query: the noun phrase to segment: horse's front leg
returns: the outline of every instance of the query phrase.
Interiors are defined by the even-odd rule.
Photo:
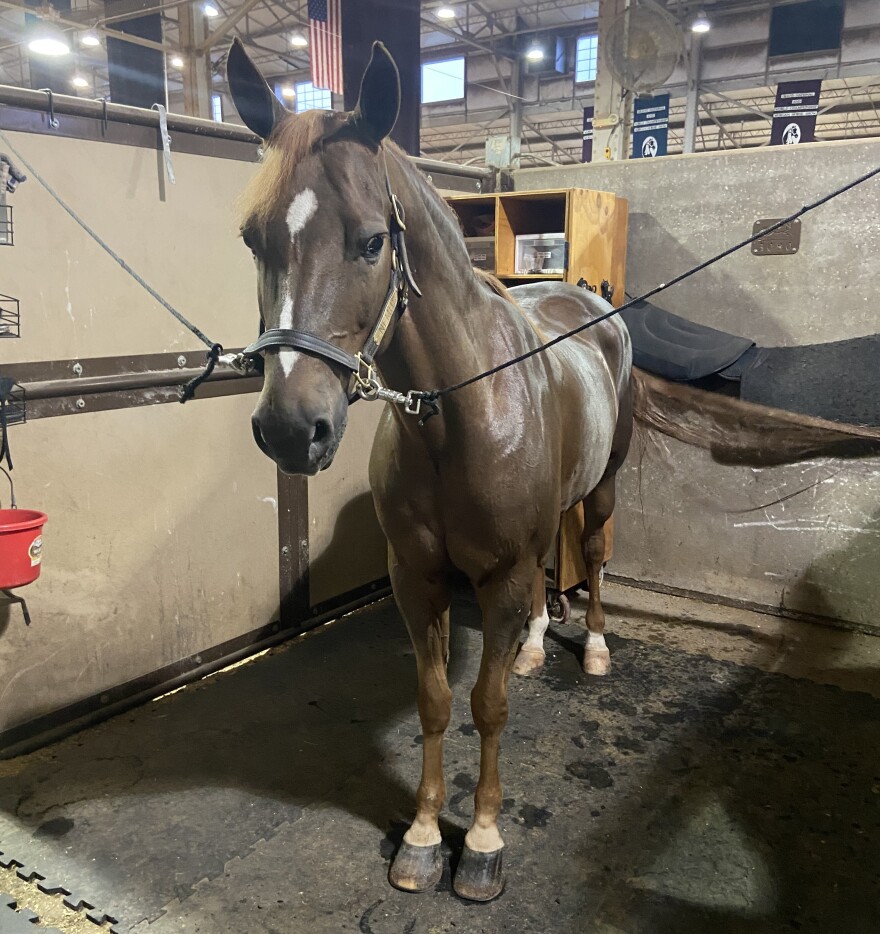
[[[483,616],[484,643],[479,675],[471,696],[472,713],[481,738],[480,775],[475,794],[474,821],[466,836],[464,849],[454,878],[454,887],[457,894],[470,900],[489,901],[503,891],[502,858],[503,841],[496,823],[503,799],[498,764],[501,735],[508,718],[508,682],[522,628],[529,616],[535,575],[535,561],[521,563],[503,577],[476,589]]]
[[[421,892],[435,885],[442,875],[441,838],[438,818],[445,796],[443,769],[443,738],[450,719],[452,695],[448,685],[446,671],[449,647],[449,589],[443,573],[432,576],[401,563],[389,549],[391,578],[397,604],[404,618],[414,647],[418,673],[418,706],[423,736],[423,760],[422,775],[417,794],[417,813],[390,868],[389,881],[397,888],[412,892]]]

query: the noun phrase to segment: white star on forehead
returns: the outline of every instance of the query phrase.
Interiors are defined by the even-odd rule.
[[[317,199],[313,190],[307,188],[295,196],[288,209],[286,219],[292,241],[315,213],[317,209]]]

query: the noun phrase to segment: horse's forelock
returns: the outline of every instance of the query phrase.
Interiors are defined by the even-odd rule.
[[[257,172],[245,189],[239,201],[239,209],[243,226],[266,223],[275,210],[286,209],[290,193],[290,183],[296,167],[321,141],[339,128],[345,120],[345,114],[314,110],[285,117],[278,125],[267,142],[264,158]]]

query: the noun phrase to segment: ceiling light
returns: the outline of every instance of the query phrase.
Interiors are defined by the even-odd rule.
[[[80,41],[81,45],[87,47],[96,47],[101,45],[100,39],[96,33],[92,32],[86,32],[81,36]]]
[[[74,87],[82,89],[89,87],[89,81],[85,77],[80,74],[76,74],[71,80],[71,83]]]
[[[216,6],[209,2],[206,2],[202,7],[203,12],[206,17],[213,18],[219,16],[220,12]]]
[[[535,62],[543,60],[544,56],[544,49],[539,45],[532,45],[527,51],[525,56],[529,61],[533,61]]]
[[[290,44],[292,47],[301,48],[308,46],[308,40],[305,35],[299,33],[291,36],[290,40]]]
[[[182,68],[184,64],[184,61],[182,57],[178,55],[176,55],[170,58],[170,64],[175,68]]]
[[[63,31],[55,24],[45,21],[41,21],[34,27],[27,47],[34,53],[47,56],[58,57],[69,54],[71,50],[69,40]]]
[[[281,95],[285,98],[290,99],[295,98],[296,94],[295,88],[290,85],[285,85],[281,87]]]
[[[442,6],[437,9],[436,14],[437,18],[444,20],[448,20],[455,19],[457,14],[453,7],[446,6]]]
[[[692,21],[690,28],[695,33],[702,34],[708,32],[711,28],[711,24],[705,12],[701,10]]]

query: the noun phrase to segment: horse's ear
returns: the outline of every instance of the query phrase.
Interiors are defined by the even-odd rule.
[[[228,84],[233,101],[239,114],[246,126],[263,139],[268,139],[277,123],[288,113],[272,91],[246,52],[240,39],[236,38],[233,43],[228,54],[226,71]]]
[[[352,122],[362,137],[376,148],[391,131],[397,119],[401,97],[400,80],[397,67],[391,55],[383,43],[377,41],[373,43],[371,58],[362,79],[358,102],[352,116]]]

